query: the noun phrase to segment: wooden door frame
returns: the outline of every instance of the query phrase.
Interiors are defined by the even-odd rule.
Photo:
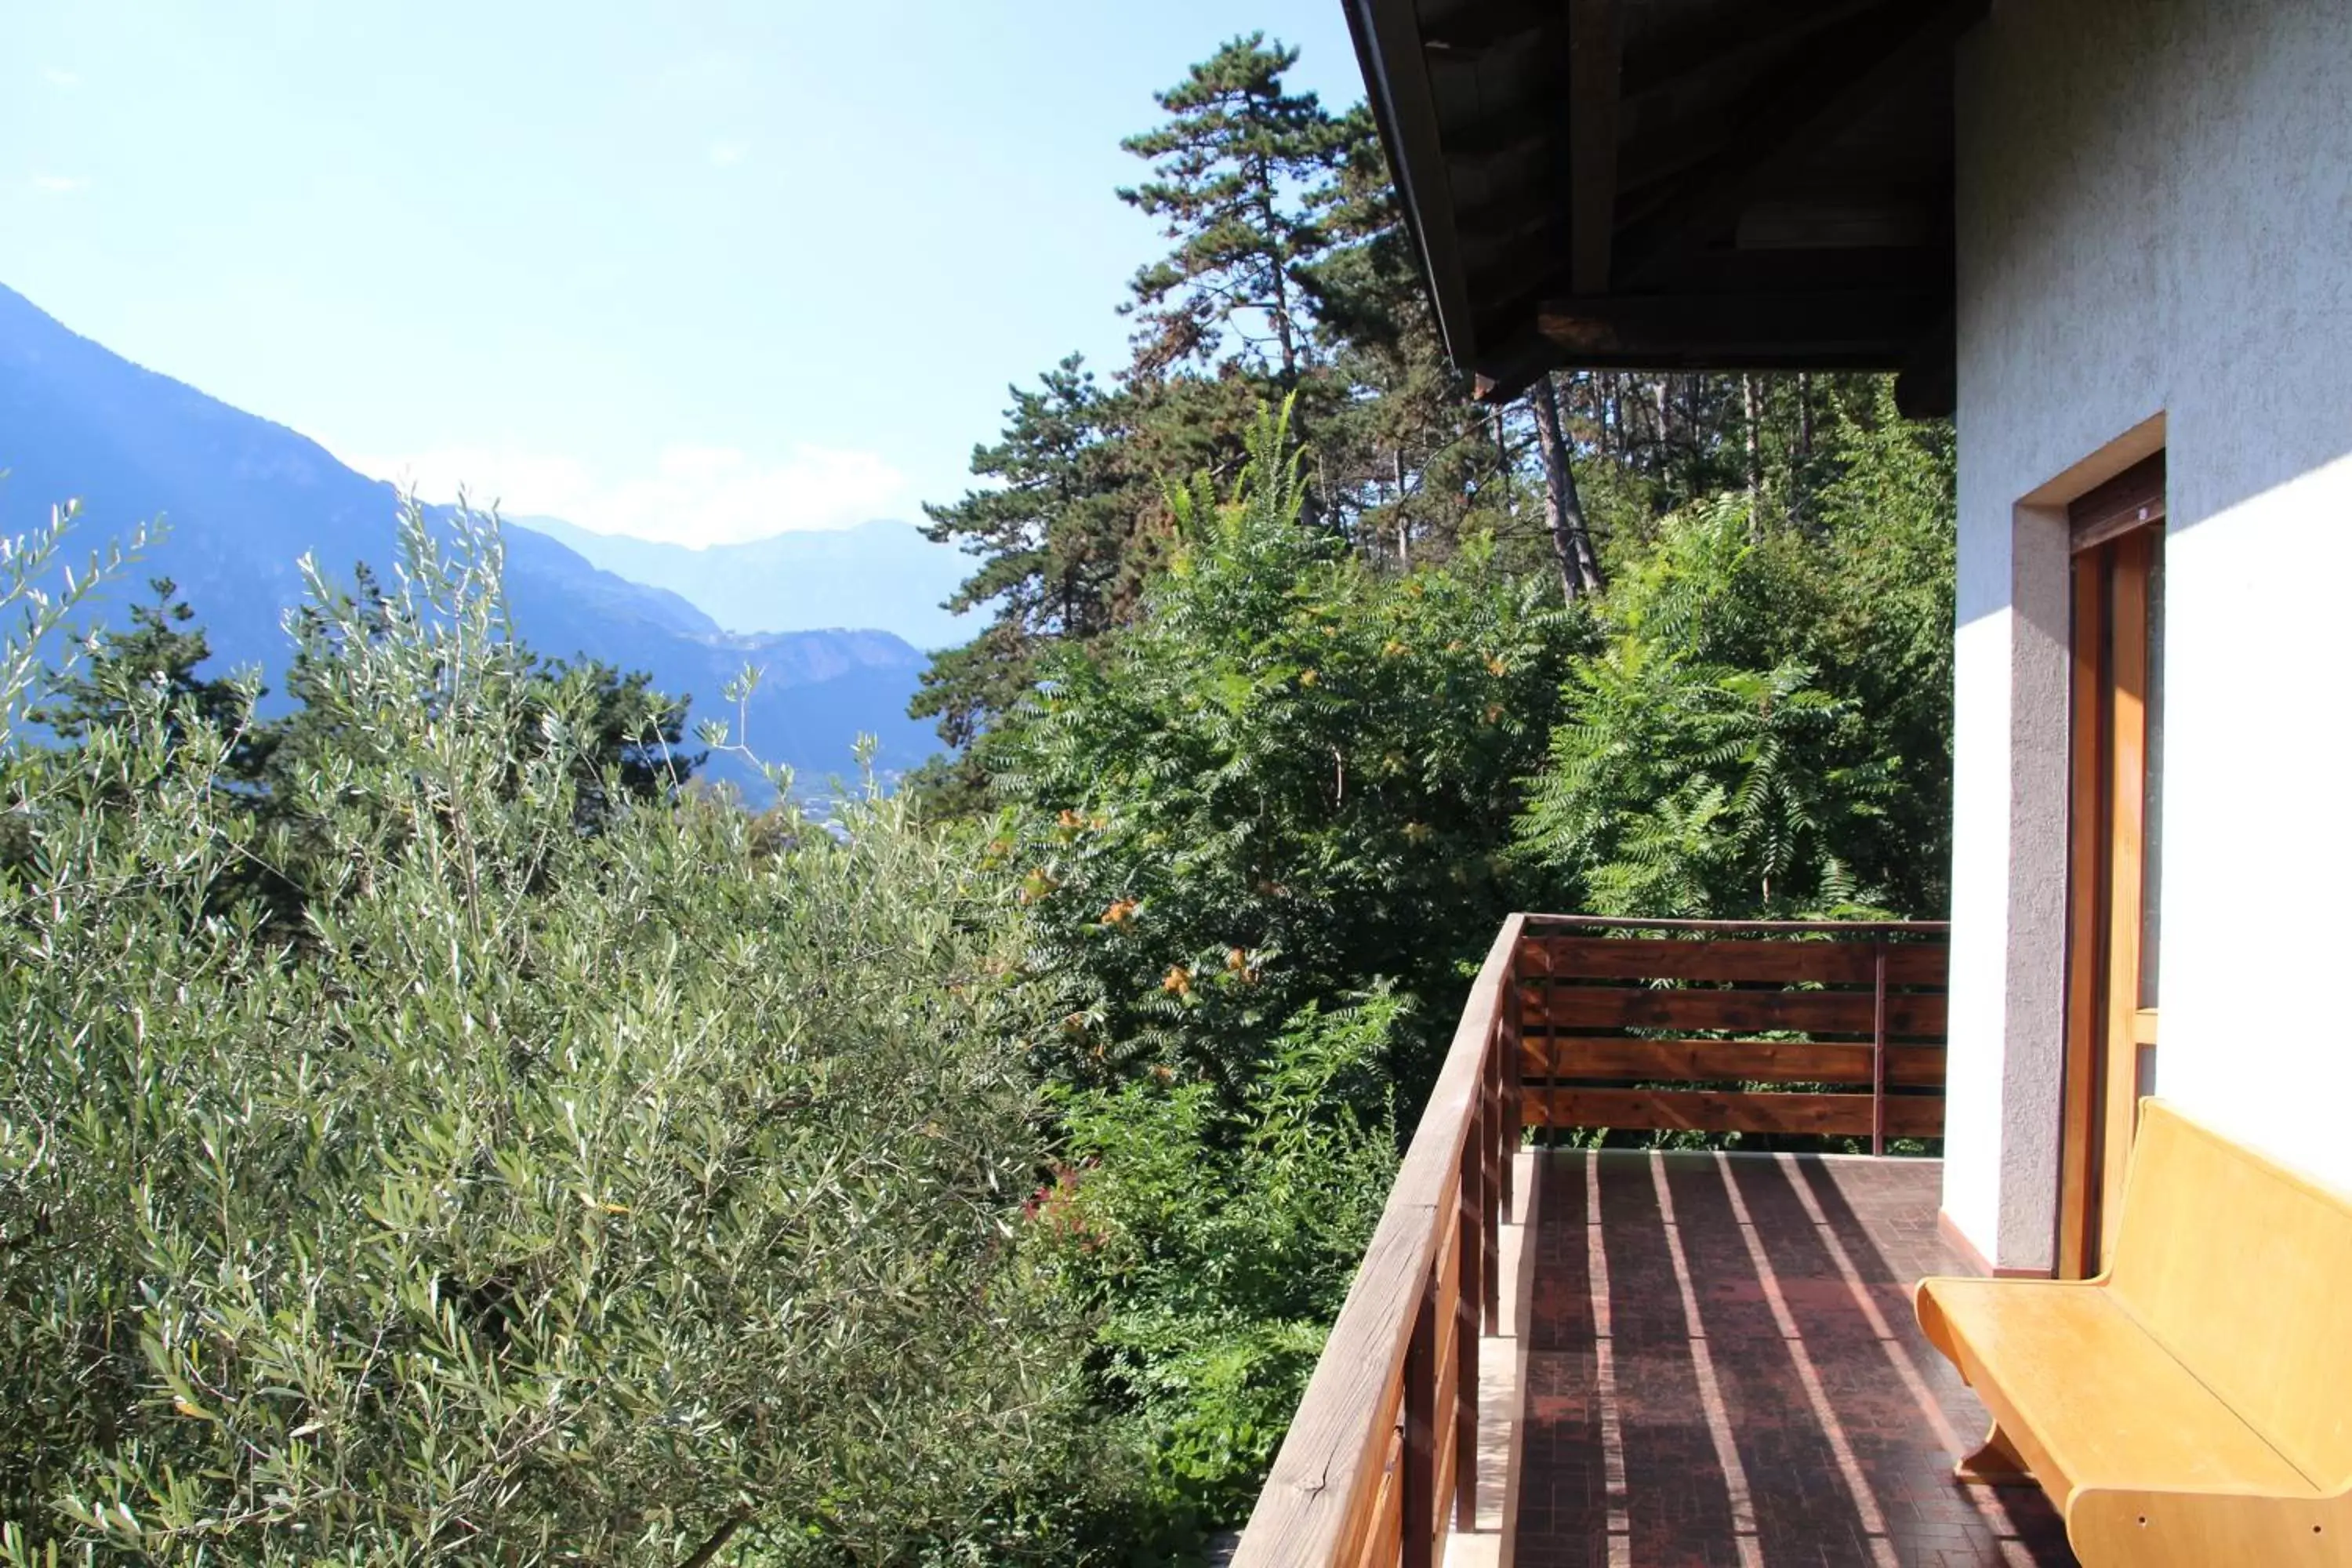
[[[2071,503],[2072,582],[2066,986],[2056,1271],[2058,1278],[2087,1278],[2113,1250],[2122,1171],[2136,1125],[2140,1046],[2155,1044],[2156,1013],[2140,1007],[2139,984],[2145,866],[2148,583],[2157,536],[2165,518],[2164,455],[2160,450]]]

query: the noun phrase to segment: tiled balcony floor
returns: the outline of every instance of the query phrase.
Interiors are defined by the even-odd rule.
[[[1970,1271],[1937,1237],[1937,1162],[1564,1152],[1537,1156],[1534,1267],[1514,1554],[1518,1568],[1686,1565],[2073,1563],[2060,1521],[2039,1491],[1965,1488],[1950,1478],[1952,1461],[1984,1435],[1983,1408],[1917,1331],[1907,1292],[1923,1274]]]

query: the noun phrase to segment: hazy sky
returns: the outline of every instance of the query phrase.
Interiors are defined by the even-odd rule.
[[[705,4],[677,0],[130,4],[0,0],[0,280],[114,351],[316,437],[353,465],[443,499],[462,479],[480,498],[603,529],[701,542],[899,515],[961,492],[971,445],[997,431],[1006,387],[1079,348],[1108,372],[1120,361],[1127,324],[1113,314],[1128,277],[1158,246],[1150,226],[1110,194],[1142,170],[1116,142],[1154,119],[1150,95],[1234,33],[1262,28],[1305,48],[1297,80],[1339,106],[1361,96],[1339,0],[892,0]]]

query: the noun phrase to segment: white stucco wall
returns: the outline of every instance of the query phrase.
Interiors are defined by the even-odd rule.
[[[2345,0],[2002,0],[1961,49],[1958,121],[1959,570],[1952,1042],[1945,1210],[1981,1251],[2005,1267],[2046,1268],[2053,1252],[2063,1009],[2066,578],[2063,502],[2160,443],[2168,450],[2167,715],[2158,1091],[2235,1136],[2352,1192],[2352,1015],[2333,995],[2352,965],[2352,4]]]

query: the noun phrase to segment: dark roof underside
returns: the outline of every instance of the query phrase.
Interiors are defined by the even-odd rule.
[[[1904,402],[1916,413],[1949,411],[1952,355],[1952,47],[1984,12],[1986,0],[1345,0],[1368,86],[1451,355],[1488,396],[1507,396],[1549,367],[1660,369],[1869,368],[1902,370]]]

